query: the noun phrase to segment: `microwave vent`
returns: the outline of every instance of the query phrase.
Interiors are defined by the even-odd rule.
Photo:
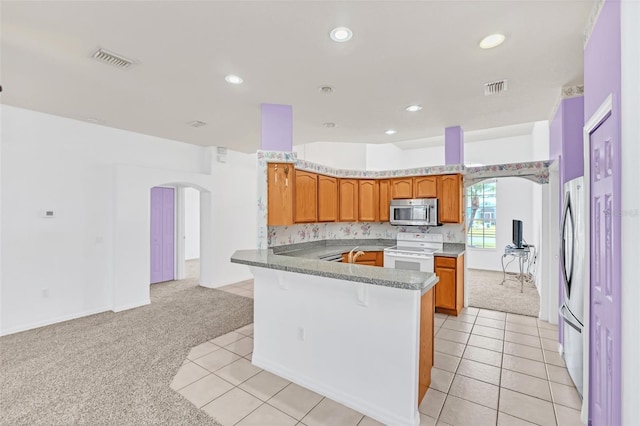
[[[508,88],[507,80],[501,80],[484,84],[484,95],[487,96],[494,95],[499,93],[506,92]]]

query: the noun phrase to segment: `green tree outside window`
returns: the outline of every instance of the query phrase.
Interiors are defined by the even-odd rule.
[[[466,191],[467,227],[467,244],[469,247],[496,249],[496,180],[482,182],[468,187]]]

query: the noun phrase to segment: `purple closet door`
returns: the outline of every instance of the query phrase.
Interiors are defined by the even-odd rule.
[[[165,188],[155,187],[151,189],[150,224],[150,237],[151,249],[150,256],[151,278],[150,283],[154,283],[172,280],[174,279],[174,188]]]
[[[621,379],[621,344],[620,340],[621,324],[620,299],[621,295],[620,282],[621,259],[620,240],[620,218],[619,214],[621,205],[619,196],[620,168],[620,149],[619,140],[616,130],[614,115],[609,115],[590,136],[590,163],[591,207],[590,230],[591,234],[590,327],[590,425],[621,425],[620,387]]]

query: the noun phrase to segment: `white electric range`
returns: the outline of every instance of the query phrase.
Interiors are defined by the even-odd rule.
[[[384,249],[384,267],[389,268],[412,270],[424,272],[434,272],[434,254],[442,251],[443,247],[443,236],[439,234],[416,233],[400,232],[397,237],[397,245]]]

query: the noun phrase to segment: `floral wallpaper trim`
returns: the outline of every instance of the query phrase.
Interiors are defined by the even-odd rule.
[[[448,165],[423,167],[408,169],[380,171],[372,171],[354,170],[338,169],[303,160],[296,160],[295,167],[299,169],[319,173],[336,177],[350,178],[380,178],[393,177],[416,176],[449,173],[461,173],[465,170],[463,165]]]
[[[583,38],[583,47],[585,47],[596,23],[599,15],[602,9],[604,4],[604,0],[597,0],[593,6],[586,25],[584,29]]]
[[[271,162],[295,162],[297,158],[297,153],[293,152],[273,151],[269,151],[257,150],[257,156],[258,162],[262,161]]]
[[[465,244],[464,224],[447,224],[437,227],[403,226],[394,226],[387,223],[369,223],[359,222],[357,223],[341,223],[301,224],[288,226],[268,227],[268,247],[270,247],[323,240],[340,239],[397,239],[397,232],[416,232],[438,234],[442,234],[444,242]]]
[[[553,161],[538,161],[534,162],[514,163],[473,167],[467,167],[465,170],[465,184],[466,186],[488,178],[501,177],[520,177],[528,179],[541,184],[545,184],[549,182],[549,166]]]
[[[567,86],[562,88],[562,99],[574,98],[575,97],[584,96],[584,85],[578,85],[574,86]]]

